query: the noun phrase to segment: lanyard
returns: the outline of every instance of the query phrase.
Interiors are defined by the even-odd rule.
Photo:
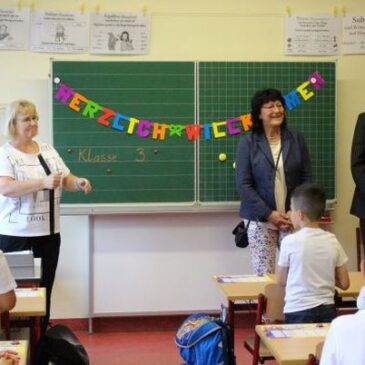
[[[51,235],[54,234],[54,189],[50,189],[52,190],[49,190],[49,203],[50,215],[49,213],[50,221],[50,233]],[[43,168],[47,176],[51,174],[51,169],[50,171],[49,167],[41,154],[39,154],[38,157],[39,161]]]
[[[280,147],[279,155],[278,155],[275,165],[275,171],[277,171],[278,165],[282,151],[282,147]]]

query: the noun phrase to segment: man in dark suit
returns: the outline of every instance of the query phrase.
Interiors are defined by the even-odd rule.
[[[350,213],[360,218],[360,226],[362,242],[364,247],[364,254],[365,252],[365,113],[361,113],[358,118],[354,133],[351,154],[351,170],[354,181],[356,185],[351,208]]]

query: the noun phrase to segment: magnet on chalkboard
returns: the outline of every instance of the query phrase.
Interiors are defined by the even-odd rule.
[[[67,148],[67,151],[68,153],[72,153],[73,152],[72,148]]]
[[[107,170],[106,168],[106,173],[109,174],[113,173],[112,172],[112,169],[108,168]]]
[[[154,149],[154,151],[153,151],[156,156],[159,152],[159,150],[158,149]]]
[[[220,153],[218,157],[218,159],[222,162],[226,161],[227,159],[227,155],[224,153]]]

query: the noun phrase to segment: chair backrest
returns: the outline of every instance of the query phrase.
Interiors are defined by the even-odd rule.
[[[283,322],[284,318],[283,310],[284,306],[285,289],[277,283],[270,283],[265,286],[264,293],[259,294],[257,307],[256,318],[255,324],[270,323],[274,323]],[[259,360],[262,364],[266,359],[271,359],[273,358],[272,354],[268,353],[267,355],[260,355],[260,338],[255,331],[254,338],[254,342],[252,347],[246,340],[245,343],[245,348],[252,353],[253,357],[252,364],[258,365]]]
[[[284,322],[284,313],[283,313],[285,293],[285,288],[277,283],[271,283],[266,285],[264,290],[265,302],[266,302],[264,312],[263,314],[266,322],[274,323],[277,322]]]

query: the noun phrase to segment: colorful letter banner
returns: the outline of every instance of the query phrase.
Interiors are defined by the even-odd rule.
[[[56,78],[54,82],[58,85],[54,98],[63,104],[86,118],[93,119],[98,123],[106,127],[111,128],[118,132],[126,133],[131,135],[135,134],[143,138],[151,138],[157,140],[164,140],[171,137],[185,137],[190,141],[194,141],[201,137],[207,140],[214,138],[222,138],[239,134],[242,132],[248,132],[252,125],[251,115],[248,113],[232,118],[220,121],[215,121],[210,123],[198,124],[193,123],[186,125],[154,122],[124,115],[118,111],[112,110],[90,99],[73,89]],[[284,96],[287,109],[292,110],[313,97],[317,91],[326,83],[317,70],[311,74],[307,80]]]

